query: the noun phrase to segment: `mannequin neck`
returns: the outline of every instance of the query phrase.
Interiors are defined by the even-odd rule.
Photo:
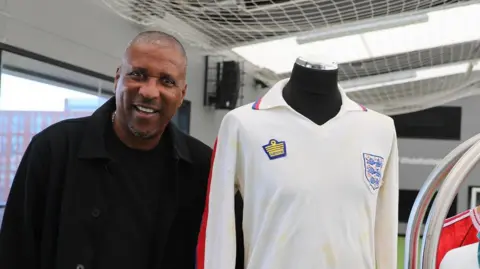
[[[309,68],[295,64],[294,64],[288,84],[297,90],[299,90],[313,94],[328,95],[339,95],[338,82],[338,69],[330,70],[322,70]]]
[[[321,70],[308,68],[295,64],[292,71],[290,78],[283,90],[283,96],[288,105],[298,112],[320,126],[337,115],[342,104],[342,97],[338,87],[338,83],[337,78],[338,74],[338,70]]]

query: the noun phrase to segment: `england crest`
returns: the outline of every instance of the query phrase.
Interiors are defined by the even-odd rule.
[[[382,178],[382,170],[384,163],[384,158],[379,156],[366,153],[363,153],[363,157],[365,173],[365,178],[372,190],[376,190],[380,187]]]

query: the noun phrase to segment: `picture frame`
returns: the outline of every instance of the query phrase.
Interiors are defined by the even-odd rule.
[[[468,207],[469,209],[474,208],[480,205],[480,186],[469,186],[468,203]]]

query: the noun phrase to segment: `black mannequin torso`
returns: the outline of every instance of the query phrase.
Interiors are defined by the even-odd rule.
[[[302,61],[298,59],[294,65],[290,79],[283,89],[283,97],[288,105],[298,112],[318,125],[322,125],[337,115],[340,110],[342,103],[342,99],[341,94],[338,88],[338,69],[336,68],[329,70],[316,69],[302,66],[298,61]]]

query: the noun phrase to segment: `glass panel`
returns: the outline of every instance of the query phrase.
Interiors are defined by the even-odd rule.
[[[182,131],[187,134],[189,134],[190,120],[191,109],[191,105],[190,101],[186,100],[185,99],[182,105],[172,119],[172,122]]]
[[[17,168],[25,150],[34,135],[50,125],[62,120],[74,117],[87,116],[106,101],[113,91],[113,82],[100,80],[44,63],[9,53],[3,52],[2,57],[2,68],[0,88],[0,205],[6,201]]]

